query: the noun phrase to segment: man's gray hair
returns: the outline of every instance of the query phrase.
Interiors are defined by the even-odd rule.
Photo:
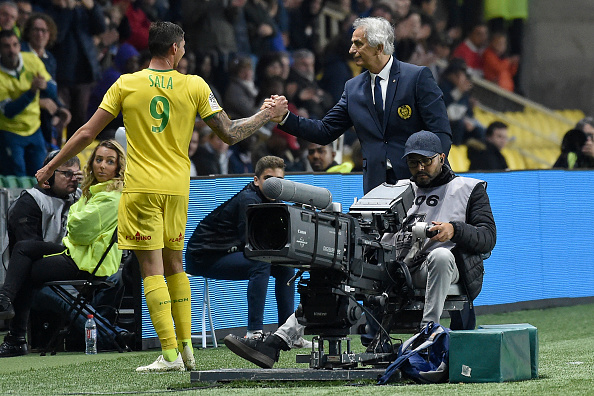
[[[383,46],[383,53],[387,55],[392,55],[394,51],[394,42],[395,38],[394,33],[394,28],[386,19],[379,17],[369,17],[365,18],[359,18],[354,21],[353,28],[355,29],[362,27],[370,46],[375,48],[382,43]]]
[[[293,59],[306,59],[315,58],[315,54],[311,51],[307,49],[297,49],[299,50],[295,50],[292,54]]]

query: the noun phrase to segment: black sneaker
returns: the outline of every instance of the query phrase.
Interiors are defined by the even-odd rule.
[[[277,362],[279,358],[281,347],[275,346],[268,342],[265,342],[266,338],[277,337],[273,335],[267,337],[263,335],[261,338],[241,338],[231,334],[224,338],[225,345],[233,352],[237,355],[257,365],[262,368],[272,368],[275,362]]]
[[[0,320],[6,320],[11,319],[14,317],[15,313],[13,306],[9,297],[2,293],[0,293]]]
[[[29,353],[28,346],[26,340],[24,336],[14,336],[9,333],[5,336],[4,341],[0,346],[0,358],[5,357],[23,356]]]

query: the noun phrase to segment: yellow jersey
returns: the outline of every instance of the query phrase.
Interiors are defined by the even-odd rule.
[[[196,116],[206,119],[222,110],[208,85],[201,77],[194,75],[183,75],[174,70],[160,70],[145,69],[132,74],[124,74],[113,84],[105,95],[99,107],[116,116],[122,111],[127,142],[127,161],[124,192],[141,193],[145,192],[172,195],[189,195],[190,162],[188,151]]]

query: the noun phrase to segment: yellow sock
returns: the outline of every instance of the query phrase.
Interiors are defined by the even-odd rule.
[[[172,302],[171,308],[178,342],[178,348],[183,351],[183,344],[184,342],[191,346],[191,292],[189,280],[185,271],[166,277],[168,287]]]
[[[171,305],[171,299],[164,277],[160,275],[155,275],[144,278],[144,292],[148,309],[151,317],[152,322],[161,344],[164,358],[169,361],[174,361],[177,357],[177,350],[176,352],[177,343],[173,323]],[[175,355],[172,360],[172,355]]]
[[[162,350],[162,354],[165,360],[171,362],[175,361],[177,358],[179,353],[177,348],[173,348],[173,349]]]

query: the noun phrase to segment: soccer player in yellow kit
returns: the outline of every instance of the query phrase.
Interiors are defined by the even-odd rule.
[[[282,96],[269,99],[266,103],[267,107],[250,117],[231,121],[217,102],[208,85],[199,76],[179,74],[175,69],[185,52],[184,32],[178,25],[168,22],[152,23],[149,32],[149,48],[152,58],[148,68],[135,73],[122,75],[106,93],[101,104],[91,119],[73,135],[55,158],[37,172],[36,177],[44,186],[57,167],[89,145],[102,129],[122,111],[126,130],[128,164],[125,175],[125,185],[118,213],[118,244],[121,249],[130,249],[134,251],[140,263],[147,306],[162,347],[162,353],[153,364],[137,368],[137,371],[178,371],[195,369],[195,363],[191,341],[191,325],[190,284],[181,264],[188,204],[190,163],[187,153],[197,113],[219,137],[228,144],[233,144],[251,135],[270,120],[284,115],[287,110],[287,99]]]

